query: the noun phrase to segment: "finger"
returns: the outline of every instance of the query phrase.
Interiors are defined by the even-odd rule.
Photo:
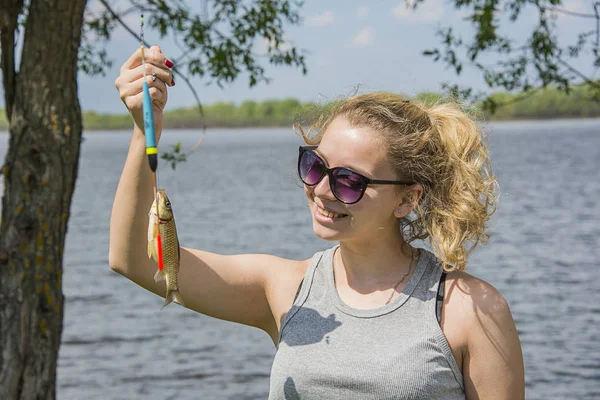
[[[166,103],[166,99],[167,97],[166,92],[164,92],[156,87],[152,87],[154,88],[150,88],[150,96],[152,104],[159,106],[159,108],[163,108],[164,104]]]
[[[149,48],[144,48],[144,58],[146,63],[150,63],[154,64],[158,67],[165,68],[173,68],[173,63],[164,56],[159,46],[153,46]],[[135,68],[142,64],[142,53],[141,48],[138,48],[129,58],[122,66],[120,71],[123,72],[127,70]]]
[[[124,97],[123,101],[129,110],[140,109],[142,108],[143,96],[142,92],[125,98]]]
[[[157,80],[161,80],[171,86],[171,83],[173,83],[173,77],[172,73],[169,69],[162,67],[158,67],[153,64],[146,64],[146,74],[152,76],[152,73],[156,75]],[[141,74],[143,75],[143,67],[140,67]]]
[[[122,64],[121,69],[121,74],[125,71],[136,67],[142,63],[141,58],[141,48],[138,48],[129,58],[129,59]]]
[[[156,87],[151,87],[153,88],[149,88],[149,92],[151,100],[153,104],[165,104],[165,93]],[[143,93],[140,93],[130,96],[125,99],[126,104],[134,106],[142,104],[143,100]]]
[[[128,97],[132,97],[142,93],[144,79],[143,75],[136,80],[132,82],[126,84],[121,87],[119,91],[121,99],[125,100],[124,99]],[[167,88],[165,82],[160,79],[156,79],[156,81],[153,81],[151,76],[147,74],[145,80],[148,84],[149,92],[153,92],[153,88],[157,89],[166,94]]]
[[[160,47],[155,45],[150,48],[152,54],[150,60],[152,62],[156,65],[160,65],[161,67],[165,66],[168,68],[173,68],[174,64],[172,64],[174,63],[164,56]]]
[[[146,76],[152,76],[152,73],[155,73],[157,78],[167,83],[172,87],[174,83],[172,73],[171,71],[163,66],[162,67],[154,65],[155,64],[146,63],[145,67],[140,65],[134,69],[124,71],[121,75],[121,79],[125,82],[134,82],[143,77],[145,69]]]
[[[161,111],[166,103],[166,95],[156,87],[154,87],[149,89],[152,104],[157,106]],[[143,93],[139,93],[125,98],[123,101],[129,110],[133,109],[140,108],[143,102]]]
[[[146,81],[148,82],[149,90],[151,99],[153,100],[158,99],[167,94],[167,86],[165,82],[159,79],[155,80],[157,81],[152,81],[151,77],[146,77]]]

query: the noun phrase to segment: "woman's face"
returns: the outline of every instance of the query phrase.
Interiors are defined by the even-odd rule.
[[[304,186],[313,220],[313,229],[316,235],[326,240],[337,241],[371,241],[386,235],[399,235],[398,219],[394,214],[401,201],[401,194],[405,193],[404,186],[369,184],[361,200],[354,204],[345,204],[336,199],[330,188],[329,178],[326,174],[316,186]],[[337,117],[329,125],[316,151],[329,167],[348,167],[372,179],[391,180],[399,180],[385,156],[385,150],[378,134],[370,129],[352,127],[344,117]],[[333,216],[327,212],[339,215]]]

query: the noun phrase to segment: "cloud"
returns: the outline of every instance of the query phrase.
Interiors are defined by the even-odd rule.
[[[364,47],[369,45],[372,44],[373,40],[373,35],[372,31],[370,27],[365,27],[353,38],[352,43],[354,46],[359,47]]]
[[[268,53],[269,49],[275,48],[275,40],[269,40],[265,38],[259,38],[256,45],[259,53],[263,55]],[[283,52],[288,51],[292,48],[291,43],[285,39],[281,40],[277,49]]]
[[[395,18],[399,20],[406,20],[410,22],[433,22],[438,21],[444,16],[444,6],[442,1],[438,0],[433,0],[425,1],[417,5],[416,9],[412,8],[414,4],[415,0],[406,0],[405,2],[393,8],[392,12]]]
[[[357,10],[357,17],[360,18],[364,18],[368,16],[368,12],[369,12],[368,6],[360,6]]]
[[[335,19],[334,13],[330,11],[326,11],[322,13],[322,14],[310,17],[307,18],[307,23],[312,26],[321,27],[323,27],[331,25],[334,23]]]

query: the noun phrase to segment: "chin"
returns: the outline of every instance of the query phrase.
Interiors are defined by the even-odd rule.
[[[313,231],[317,237],[329,241],[339,241],[342,236],[341,231],[331,229],[326,227],[322,225],[317,221],[313,220]]]

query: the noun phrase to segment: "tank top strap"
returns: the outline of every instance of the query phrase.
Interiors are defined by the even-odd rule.
[[[440,278],[438,285],[436,301],[436,318],[438,322],[438,324],[441,324],[443,303],[445,291],[445,282],[447,274],[446,272],[442,272]]]
[[[421,257],[425,258],[427,267],[422,280],[418,289],[419,293],[416,297],[423,299],[422,306],[428,320],[433,320],[439,326],[441,320],[443,300],[445,293],[445,282],[446,274],[443,269],[441,261],[429,250],[420,247]]]
[[[424,304],[425,318],[427,324],[430,328],[441,351],[444,355],[452,372],[460,386],[464,391],[464,378],[451,350],[450,346],[444,333],[441,327],[441,323],[443,300],[446,291],[446,280],[447,274],[443,269],[441,261],[430,251],[425,251],[429,260],[429,267],[427,275],[427,279],[423,283],[423,289],[428,291],[429,295],[425,296],[426,300]]]

